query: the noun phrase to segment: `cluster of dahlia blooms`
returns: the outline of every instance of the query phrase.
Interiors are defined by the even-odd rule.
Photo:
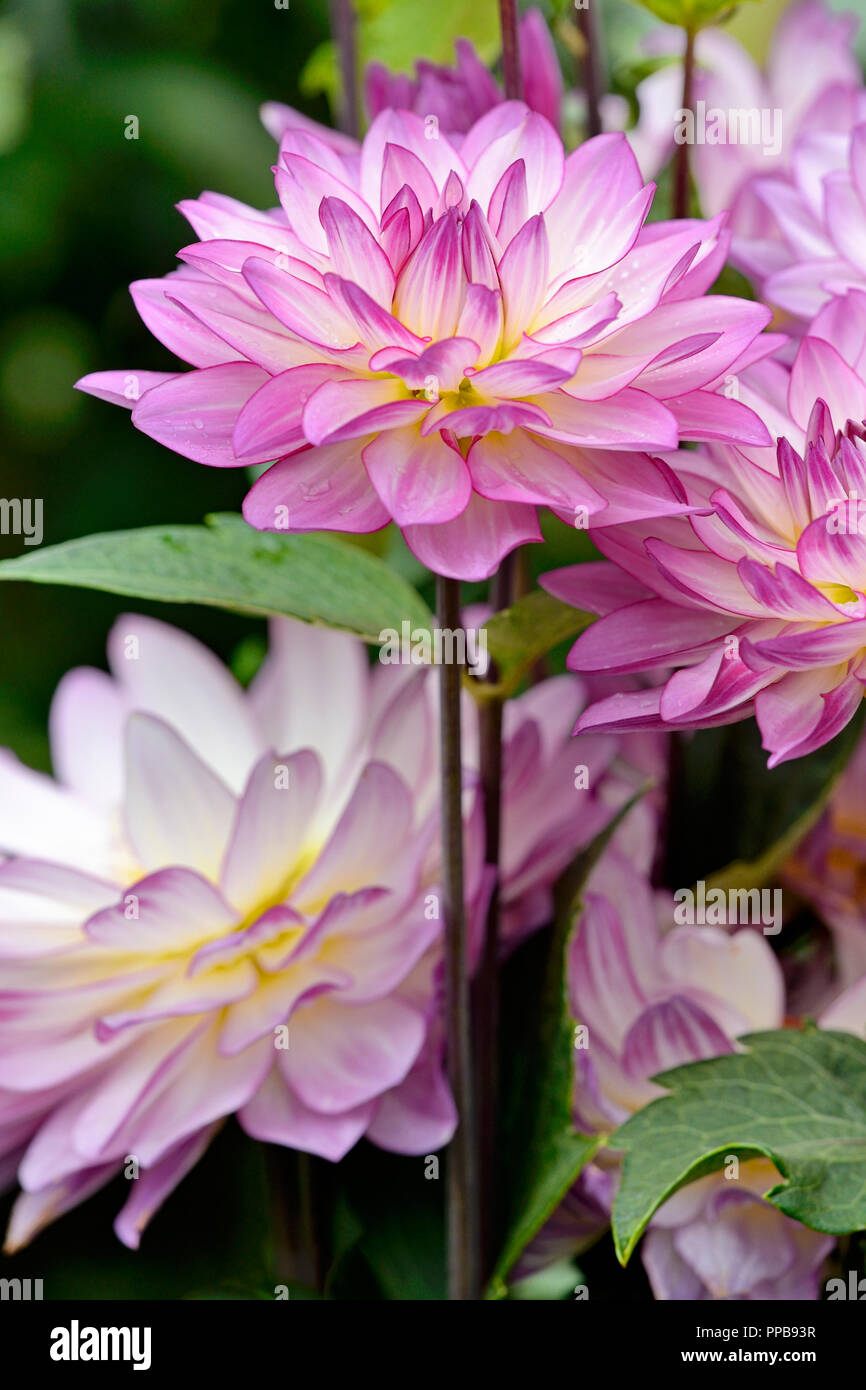
[[[231,1116],[250,1137],[338,1162],[363,1138],[398,1155],[425,1155],[450,1143],[462,1119],[448,1080],[455,990],[442,904],[463,872],[467,970],[491,971],[555,918],[556,890],[582,853],[590,864],[566,957],[567,990],[575,1021],[573,1122],[602,1146],[514,1268],[518,1280],[587,1248],[609,1224],[621,1170],[612,1132],[663,1093],[655,1078],[669,1068],[742,1050],[744,1036],[804,1019],[862,1037],[866,1028],[864,747],[783,869],[784,881],[827,925],[832,952],[803,988],[779,948],[752,926],[677,926],[665,872],[678,746],[667,736],[755,718],[772,768],[828,745],[859,713],[866,684],[866,104],[849,21],[804,0],[779,25],[765,71],[720,30],[697,35],[694,95],[703,112],[782,114],[756,141],[698,139],[691,154],[700,215],[652,220],[653,173],[674,153],[683,64],[667,62],[638,87],[641,120],[630,137],[611,129],[567,152],[558,128],[564,91],[556,50],[538,10],[521,21],[523,100],[513,100],[463,41],[453,70],[419,61],[414,77],[372,65],[364,85],[370,123],[362,138],[330,130],[275,102],[262,113],[275,141],[275,206],[260,210],[213,191],[179,205],[197,238],[178,252],[180,268],[130,287],[142,321],[181,366],[91,373],[78,386],[131,410],[135,428],[197,465],[255,471],[242,512],[256,531],[373,533],[392,526],[459,609],[458,581],[486,581],[553,516],[570,527],[557,551],[581,562],[542,575],[542,588],[582,612],[565,673],[520,613],[503,624],[531,644],[517,696],[495,666],[485,688],[466,677],[461,698],[429,668],[372,663],[360,638],[283,619],[272,623],[268,656],[246,689],[193,638],[149,618],[121,617],[109,637],[109,672],[77,670],[64,677],[51,708],[53,779],[0,756],[0,1177],[20,1186],[6,1242],[12,1251],[136,1161],[139,1172],[115,1225],[128,1247]],[[749,1159],[684,1186],[654,1214],[641,1252],[656,1299],[816,1299],[833,1237],[805,1227],[764,1198],[781,1174],[769,1159]],[[766,303],[712,291],[729,262],[745,270]],[[655,56],[679,56],[685,35],[665,30],[649,41]],[[560,608],[536,593],[538,624],[563,632]]]
[[[367,664],[364,645],[347,635],[285,621],[273,624],[269,654],[246,692],[209,651],[184,633],[148,618],[120,618],[109,638],[110,675],[91,668],[71,671],[58,688],[50,716],[56,781],[27,769],[7,752],[0,768],[0,958],[4,980],[0,1035],[0,1149],[3,1179],[21,1181],[6,1243],[12,1249],[121,1172],[130,1154],[141,1166],[115,1229],[133,1247],[148,1219],[200,1156],[225,1117],[234,1114],[253,1137],[338,1160],[362,1137],[399,1153],[425,1153],[449,1141],[457,1119],[442,1069],[439,972],[441,923],[435,680],[432,670]],[[611,736],[593,736],[571,746],[567,728],[586,697],[580,681],[564,675],[545,681],[508,705],[504,743],[502,897],[506,937],[514,940],[550,918],[552,885],[566,864],[601,831],[631,792],[634,779]],[[489,896],[472,703],[467,696],[465,808],[466,894],[476,942]],[[575,761],[587,771],[578,788]]]

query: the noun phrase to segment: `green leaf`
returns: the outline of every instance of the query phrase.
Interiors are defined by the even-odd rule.
[[[861,736],[865,711],[861,708],[849,725],[830,743],[807,756],[769,770],[755,720],[699,732],[686,738],[676,736],[669,843],[670,851],[665,880],[675,888],[703,877],[713,887],[759,888],[769,881],[819,816]]]
[[[576,636],[595,620],[593,616],[564,603],[542,590],[533,590],[511,607],[494,614],[486,624],[488,654],[496,669],[496,682],[470,681],[470,688],[477,699],[505,698],[514,692],[535,663],[560,643]]]
[[[850,1034],[812,1029],[801,1032],[788,1030],[751,1034],[740,1040],[749,1050],[671,1069],[653,1079],[673,1092],[641,1109],[611,1136],[610,1146],[625,1152],[621,1184],[613,1212],[614,1239],[619,1259],[625,1263],[654,1213],[670,1195],[687,1182],[721,1167],[726,1154],[764,1155],[774,1163],[784,1180],[766,1195],[782,1212],[817,1230],[840,1235],[866,1226],[866,1042]]]
[[[331,535],[316,533],[297,535],[258,532],[234,514],[223,514],[209,518],[206,525],[161,526],[91,536],[38,550],[0,562],[0,579],[71,585],[159,601],[202,604],[258,616],[283,615],[350,631],[376,643],[383,628],[400,629],[404,620],[421,629],[430,625],[430,614],[417,592],[378,558]]]
[[[732,15],[737,5],[731,0],[638,0],[643,6],[664,22],[684,28],[694,32],[710,24],[716,24]]]
[[[558,908],[554,931],[539,933],[515,954],[504,977],[503,1034],[506,1044],[501,1091],[504,1101],[502,1136],[521,1135],[505,1202],[505,1236],[487,1296],[498,1299],[505,1295],[508,1275],[522,1252],[553,1213],[603,1140],[603,1135],[585,1136],[574,1129],[571,1111],[575,1019],[571,1016],[565,974],[569,943],[580,908],[579,896],[592,868],[618,826],[643,794],[643,789],[627,802],[604,830],[563,875],[557,888]]]

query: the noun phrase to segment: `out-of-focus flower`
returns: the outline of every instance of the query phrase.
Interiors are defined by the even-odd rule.
[[[427,121],[435,117],[434,131],[443,131],[456,143],[455,137],[467,132],[480,117],[505,99],[500,86],[467,40],[458,38],[455,43],[456,67],[449,67],[418,59],[415,65],[415,78],[390,72],[382,63],[368,63],[364,79],[365,104],[371,120],[387,108],[408,109]],[[559,128],[563,86],[561,70],[550,30],[540,10],[532,7],[519,20],[519,43],[523,98],[529,108],[544,116],[555,128]],[[278,120],[273,105],[267,109],[266,124],[278,140],[286,127],[279,124],[290,118],[290,108],[277,108],[282,120]]]
[[[656,1299],[690,1301],[722,1300],[737,1301],[816,1301],[820,1296],[820,1267],[835,1243],[834,1237],[820,1234],[787,1217],[762,1197],[781,1181],[781,1176],[770,1160],[756,1159],[740,1162],[736,1182],[717,1172],[684,1187],[665,1203],[654,1218],[641,1247],[642,1259]]]
[[[815,827],[798,847],[785,868],[785,878],[790,887],[811,903],[832,934],[837,970],[837,985],[846,988],[866,976],[866,741],[861,740],[832,794],[826,810]]]
[[[730,932],[714,926],[675,926],[671,894],[652,891],[646,873],[615,847],[606,852],[589,879],[567,964],[571,1011],[584,1030],[575,1043],[575,1123],[585,1131],[607,1131],[663,1092],[649,1078],[663,1070],[733,1051],[740,1034],[781,1026],[785,1014],[782,971],[765,938],[749,927]],[[640,1251],[656,1299],[815,1299],[819,1268],[834,1240],[806,1229],[761,1198],[780,1177],[770,1162],[740,1162],[735,1179],[716,1172],[676,1193],[655,1215]],[[603,1150],[532,1244],[517,1273],[520,1278],[556,1258],[580,1252],[600,1234],[610,1210],[618,1178],[615,1155]]]
[[[862,76],[852,43],[858,20],[852,15],[836,15],[819,0],[802,0],[785,11],[774,36],[764,72],[734,38],[719,29],[705,29],[697,36],[694,93],[695,138],[691,155],[701,206],[707,216],[729,208],[733,233],[732,260],[759,284],[766,301],[805,321],[812,317],[830,294],[864,281],[863,256],[858,237],[864,213],[859,199],[864,131],[854,129],[865,117]],[[645,176],[652,176],[674,151],[675,132],[681,124],[683,78],[681,61],[659,69],[639,85],[640,121],[629,135]],[[682,56],[684,31],[668,29],[652,34],[647,42],[652,54]]]
[[[582,896],[584,905],[568,956],[568,981],[572,1015],[589,1031],[586,1044],[575,1047],[576,1084],[575,1113],[579,1129],[608,1131],[663,1091],[647,1078],[683,1063],[734,1051],[734,1039],[744,1033],[781,1026],[784,1018],[784,988],[780,968],[764,936],[749,927],[731,933],[714,926],[674,926],[674,903],[671,894],[653,893],[646,875],[616,848],[604,853]]]
[[[682,454],[679,475],[693,503],[705,503],[707,511],[597,533],[598,546],[620,569],[604,565],[577,566],[546,577],[544,586],[563,599],[606,615],[580,636],[568,661],[575,670],[635,671],[677,667],[661,687],[617,694],[595,705],[580,718],[577,728],[706,727],[756,715],[771,767],[824,745],[849,722],[859,707],[866,678],[866,518],[866,434],[866,293],[852,291],[827,305],[800,346],[791,373],[779,368],[788,398],[766,398],[766,418],[780,438],[774,464],[772,451],[716,448],[705,454]],[[778,394],[779,378],[764,372],[759,381]]]
[[[550,123],[521,103],[504,101],[476,122],[456,148],[444,135],[427,140],[421,116],[387,109],[373,123],[358,154],[297,124],[284,133],[275,179],[282,207],[264,214],[212,193],[181,207],[202,239],[180,252],[185,267],[161,280],[138,282],[132,292],[148,328],[195,368],[185,373],[97,372],[78,385],[133,409],[134,425],[184,456],[219,468],[274,462],[247,495],[243,514],[257,529],[374,531],[394,519],[419,560],[444,575],[481,580],[515,546],[541,537],[535,509],[546,505],[579,526],[601,512],[606,524],[683,510],[683,494],[670,470],[635,450],[675,448],[680,439],[724,438],[765,445],[766,429],[748,408],[718,390],[719,380],[750,347],[770,316],[764,306],[706,292],[724,262],[728,243],[722,220],[644,224],[651,197],[623,135],[599,136],[568,156]]]
[[[448,1141],[457,1119],[441,1066],[438,778],[435,749],[437,682],[433,670],[367,664],[364,646],[349,636],[285,621],[273,625],[270,654],[245,693],[209,651],[182,633],[148,618],[120,619],[108,642],[112,676],[84,668],[64,677],[51,710],[55,781],[0,756],[0,960],[0,1171],[25,1189],[13,1208],[8,1243],[13,1248],[114,1176],[131,1154],[141,1173],[115,1227],[132,1247],[152,1214],[200,1156],[223,1119],[234,1112],[249,1135],[337,1160],[364,1135],[387,1150],[424,1154]],[[555,875],[610,819],[622,773],[616,763],[617,739],[595,736],[578,745],[588,776],[577,785],[568,725],[584,699],[581,683],[566,675],[542,684],[509,705],[505,727],[502,896],[507,932],[516,938],[546,919]],[[469,705],[465,794],[466,896],[476,952],[490,888],[476,775],[478,728]]]

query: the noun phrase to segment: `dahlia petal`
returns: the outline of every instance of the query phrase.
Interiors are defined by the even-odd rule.
[[[776,1208],[747,1192],[734,1190],[720,1192],[703,1219],[694,1220],[676,1231],[673,1237],[674,1246],[707,1287],[711,1297],[724,1298],[743,1296],[762,1280],[776,1279],[789,1268],[795,1256],[795,1248],[787,1226]]]
[[[174,451],[197,462],[219,467],[236,467],[241,465],[232,448],[232,433],[238,413],[250,397],[268,379],[264,371],[248,362],[227,362],[222,365],[182,374],[147,392],[133,408],[132,422],[143,432]],[[267,455],[261,455],[258,461],[267,461]]]
[[[141,1234],[167,1198],[203,1155],[219,1127],[218,1123],[206,1127],[171,1150],[153,1167],[141,1173],[132,1187],[130,1195],[114,1223],[114,1231],[118,1238],[127,1248],[135,1250],[139,1248]]]
[[[667,397],[665,404],[677,421],[680,438],[694,441],[720,439],[724,441],[756,446],[764,446],[772,442],[766,427],[756,413],[742,402],[710,390],[697,390],[681,397]]]
[[[394,295],[395,277],[389,261],[365,223],[351,208],[340,199],[325,198],[319,210],[319,216],[327,236],[328,248],[333,270],[340,276],[358,283],[384,308],[389,309]]]
[[[676,448],[678,441],[676,420],[667,406],[642,392],[627,388],[617,394],[615,409],[611,409],[606,402],[591,402],[580,400],[562,390],[543,395],[543,407],[553,423],[549,426],[539,425],[533,427],[536,433],[563,442],[616,450],[637,448],[656,449]]]
[[[435,180],[415,153],[401,145],[388,142],[385,147],[382,163],[380,188],[375,206],[380,205],[384,213],[404,189],[410,189],[417,201],[422,214],[436,205],[439,193]]]
[[[543,301],[548,281],[549,249],[543,216],[537,215],[529,220],[515,236],[503,255],[498,268],[504,303],[504,341],[507,346],[512,346],[519,342],[525,326],[532,323]]]
[[[517,161],[506,170],[493,192],[488,209],[488,223],[503,250],[529,218],[526,168],[523,159]],[[467,267],[470,280],[475,278]],[[478,204],[474,203],[474,207],[480,212]]]
[[[621,608],[592,624],[578,638],[568,657],[569,668],[579,671],[638,671],[668,664],[719,638],[731,630],[730,616],[705,610],[680,607],[663,599],[653,597]]]
[[[303,244],[315,252],[323,253],[328,251],[328,238],[318,215],[323,200],[334,197],[345,203],[360,219],[374,235],[378,229],[376,217],[365,201],[349,184],[311,160],[295,154],[285,153],[274,171],[275,187],[290,227]]]
[[[0,750],[0,853],[27,856],[32,858],[49,857],[59,863],[73,865],[83,871],[110,878],[112,861],[111,828],[104,815],[73,792],[57,785],[48,777],[25,766],[9,750]]]
[[[358,333],[351,319],[326,291],[306,283],[278,266],[260,258],[251,258],[243,265],[243,276],[259,299],[281,323],[300,338],[313,345],[335,352],[353,348],[358,342]]]
[[[139,315],[146,326],[162,344],[183,361],[197,368],[206,368],[229,362],[236,356],[224,341],[202,322],[194,318],[168,296],[191,282],[186,277],[190,272],[175,272],[160,279],[134,281],[130,286],[130,292]]]
[[[476,440],[470,449],[467,460],[473,486],[478,493],[494,501],[537,504],[560,508],[576,515],[578,507],[590,513],[601,511],[605,506],[605,499],[591,487],[575,466],[554,450],[543,445],[523,430],[507,436],[490,433]]]
[[[131,410],[137,401],[150,389],[173,379],[177,373],[143,371],[137,369],[128,371],[112,371],[91,373],[79,379],[75,384],[75,388],[93,396],[127,408]]]
[[[441,342],[432,343],[417,356],[406,357],[399,349],[387,349],[375,354],[370,361],[370,369],[374,371],[386,370],[398,375],[411,390],[425,390],[437,394],[445,390],[455,390],[478,358],[479,345],[470,339],[458,336]]]
[[[256,529],[302,531],[327,529],[336,531],[363,532],[376,531],[388,523],[390,516],[370,483],[361,461],[361,455],[368,440],[350,439],[302,451],[278,462],[258,479],[244,500],[243,516]]]
[[[838,613],[833,604],[799,573],[788,565],[776,559],[774,572],[764,564],[746,557],[738,562],[738,573],[749,593],[772,615],[796,621],[811,619],[826,622],[838,617]]]
[[[672,995],[666,999],[649,1005],[630,1027],[623,1046],[623,1062],[627,1071],[636,1079],[647,1080],[661,1072],[683,1064],[733,1052],[733,1045],[712,1017],[694,1001],[681,995]]]
[[[295,451],[308,442],[304,433],[302,419],[307,399],[324,383],[350,379],[342,368],[328,363],[313,363],[308,365],[293,367],[270,378],[249,398],[238,414],[232,437],[232,448],[237,458],[247,460],[266,458],[271,461]]]
[[[309,132],[328,144],[343,157],[356,155],[359,148],[357,140],[337,130],[321,124],[286,104],[271,101],[263,104],[259,111],[262,123],[275,140],[280,141],[288,129],[298,129]]]
[[[864,204],[847,171],[828,174],[823,183],[825,206],[825,221],[834,244],[842,258],[861,272],[866,271],[866,256],[863,249],[862,228],[864,213]]]
[[[214,1121],[239,1110],[255,1093],[271,1065],[273,1050],[270,1042],[264,1041],[231,1058],[220,1056],[215,1049],[215,1028],[210,1028],[198,1037],[192,1046],[186,1065],[170,1077],[148,1106],[121,1135],[123,1145],[129,1144],[128,1152],[136,1152],[144,1169],[163,1158],[176,1144]]]
[[[461,154],[470,171],[464,182],[469,200],[475,199],[484,211],[488,209],[494,191],[504,172],[518,160],[523,160],[526,168],[528,209],[532,216],[548,207],[562,187],[564,160],[562,143],[550,123],[518,102],[505,102],[481,118],[469,133],[461,146]]]
[[[513,503],[493,503],[473,492],[466,509],[455,520],[437,525],[414,525],[406,527],[404,533],[408,546],[420,561],[436,573],[468,580],[489,578],[504,556],[521,544],[542,539],[534,507]]]
[[[778,960],[765,937],[749,928],[730,933],[723,929],[705,925],[697,932],[691,927],[673,927],[665,936],[661,949],[665,969],[684,986],[697,993],[698,997],[713,996],[713,1017],[731,1038],[747,1031],[781,1027],[785,1012],[785,982]]]
[[[437,340],[453,336],[456,330],[465,284],[457,218],[452,214],[447,214],[433,223],[409,258],[400,274],[394,298],[395,310],[400,319],[415,334]]]
[[[427,139],[424,119],[408,110],[389,109],[382,112],[372,123],[363,141],[360,165],[360,184],[362,196],[371,208],[378,208],[382,197],[384,168],[387,146],[392,144],[413,154],[429,172],[438,190],[443,189],[452,170],[465,182],[465,164],[461,153],[456,150],[441,129],[436,140]],[[410,186],[414,186],[414,181],[409,179]]]
[[[306,439],[314,445],[336,444],[382,430],[398,429],[421,420],[428,413],[429,405],[426,401],[407,398],[405,389],[401,383],[392,379],[354,379],[325,382],[314,390],[304,407],[302,421]]]
[[[341,1005],[325,997],[303,1007],[303,1024],[292,1033],[292,1045],[281,1057],[282,1073],[304,1104],[320,1113],[333,1114],[347,1111],[372,1099],[404,1079],[420,1051],[427,1031],[423,1017],[414,1009],[394,997],[363,1005]]]
[[[844,677],[828,690],[833,674],[824,669],[793,672],[760,693],[755,702],[755,712],[765,749],[771,754],[767,764],[771,768],[794,757],[800,757],[824,745],[849,723],[864,697],[862,687],[854,677]]]
[[[274,1068],[251,1099],[241,1110],[238,1117],[242,1127],[252,1138],[313,1154],[335,1162],[344,1157],[363,1135],[375,1110],[375,1103],[369,1102],[336,1114],[323,1114],[305,1105],[282,1077],[278,1069]]]
[[[238,807],[234,825],[222,865],[220,883],[227,898],[244,916],[262,901],[273,901],[284,895],[286,885],[303,853],[322,784],[322,771],[317,755],[310,749],[304,749],[281,760],[272,754],[266,754],[253,770]]]
[[[260,211],[230,197],[206,191],[197,199],[183,201],[176,205],[202,242],[213,240],[230,240],[259,242],[272,249],[296,248],[289,253],[295,255],[302,245],[291,231],[281,209],[270,211]]]
[[[634,243],[641,228],[655,186],[645,188],[635,158],[624,135],[617,133],[597,136],[585,142],[566,159],[561,189],[545,213],[551,245],[553,268],[569,266],[572,274],[586,275],[605,269],[621,259]]]
[[[425,1047],[407,1076],[400,1084],[384,1094],[367,1132],[367,1137],[382,1149],[402,1154],[426,1154],[442,1147],[452,1139],[458,1123],[457,1110],[440,1061],[431,1048]]]
[[[419,337],[408,329],[401,320],[375,302],[359,285],[335,275],[325,276],[325,285],[332,298],[354,325],[358,335],[372,352],[382,348],[400,347],[413,355],[420,353],[427,345],[427,339]],[[401,280],[408,267],[408,263],[401,275]]]
[[[409,792],[401,777],[385,764],[367,763],[359,776],[354,792],[329,841],[308,873],[295,889],[292,902],[302,910],[314,911],[319,903],[338,892],[352,893],[371,885],[388,886],[401,881],[410,865],[409,837],[412,833],[413,808]]]
[[[439,432],[423,438],[417,429],[398,428],[374,437],[363,449],[364,466],[380,499],[398,525],[448,522],[460,515],[467,505],[472,489],[469,471],[459,450],[447,444]]]
[[[172,867],[158,870],[134,884],[135,914],[130,913],[128,902],[122,900],[94,914],[85,925],[85,934],[89,940],[124,951],[138,951],[157,954],[196,946],[218,933],[236,926],[239,919],[214,885],[192,869]]]
[[[579,365],[581,356],[580,351],[566,352],[557,360],[551,355],[526,359],[513,359],[499,362],[471,374],[472,386],[483,393],[506,398],[511,398],[536,394],[559,386],[573,377]]]
[[[696,598],[726,612],[749,617],[765,617],[764,607],[749,594],[735,566],[711,552],[683,550],[660,540],[651,539],[646,542],[646,549],[664,576],[690,598]]]
[[[603,616],[619,609],[653,597],[651,591],[623,569],[606,561],[588,561],[539,576],[539,584],[545,591],[576,608]]]
[[[123,727],[128,711],[127,701],[115,682],[104,672],[89,668],[79,668],[63,676],[52,700],[49,723],[53,767],[57,779],[92,804],[112,809],[121,801],[123,790]]]
[[[586,479],[608,503],[603,512],[590,517],[590,526],[608,527],[649,517],[656,518],[679,515],[691,511],[685,490],[674,472],[663,460],[643,454],[586,449],[575,450],[575,462]]]
[[[245,704],[242,689],[215,655],[191,636],[155,619],[127,614],[117,619],[108,639],[108,660],[113,675],[125,690],[132,708],[163,720],[180,736],[208,767],[237,795],[242,791],[250,770],[266,748]]]
[[[797,558],[801,572],[806,579],[816,583],[826,583],[850,586],[857,594],[866,588],[866,537],[857,531],[831,531],[833,517],[818,516],[802,532],[797,542]],[[837,501],[848,500],[839,497]]]
[[[859,421],[866,417],[866,384],[842,358],[833,346],[821,339],[806,336],[802,341],[792,368],[789,392],[789,404],[791,415],[805,429],[815,401],[820,398],[827,404],[834,422],[839,429],[849,418]]]
[[[310,359],[308,347],[289,338],[276,318],[254,302],[251,293],[244,297],[220,284],[192,281],[189,285],[168,292],[167,299],[214,333],[226,344],[229,356],[234,359],[244,359],[268,372],[279,372]]]
[[[13,1206],[9,1221],[4,1249],[7,1254],[12,1254],[27,1245],[44,1227],[106,1185],[116,1175],[117,1165],[113,1163],[79,1171],[63,1181],[39,1191],[20,1193]]]
[[[330,791],[349,783],[369,719],[368,669],[364,647],[350,634],[290,620],[271,620],[269,652],[248,688],[247,697],[268,746],[290,750],[316,749],[322,765]],[[315,683],[298,679],[298,671],[315,670],[321,678]]]

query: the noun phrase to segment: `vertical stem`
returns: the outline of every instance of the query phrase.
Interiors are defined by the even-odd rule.
[[[489,698],[479,707],[480,768],[485,824],[485,861],[495,874],[487,915],[482,953],[473,989],[473,1034],[475,1043],[479,1136],[479,1181],[480,1187],[484,1277],[489,1277],[496,1254],[494,1247],[497,1177],[496,1153],[499,1045],[499,878],[502,806],[501,801],[503,761],[502,750],[502,701]],[[491,583],[491,606],[497,611],[512,603],[518,556],[513,552],[504,558]],[[486,676],[491,683],[498,677],[492,665]]]
[[[340,129],[346,134],[357,137],[360,129],[359,112],[359,96],[356,18],[353,0],[330,0],[330,26],[337,52],[341,84],[338,124]]]
[[[592,137],[602,132],[600,102],[604,89],[602,42],[597,11],[599,0],[590,0],[586,6],[576,10],[576,20],[582,40],[583,51],[581,63],[581,73],[586,102],[587,116],[587,135]]]
[[[447,1050],[449,1077],[459,1117],[458,1128],[448,1150],[448,1278],[450,1300],[472,1300],[481,1298],[481,1236],[477,1154],[477,1135],[472,1058],[468,947],[463,878],[462,761],[461,749],[461,668],[454,662],[443,662],[440,668],[440,715],[441,797]],[[461,626],[459,581],[437,576],[437,616],[441,628],[457,632]]]
[[[276,1145],[266,1145],[266,1152],[275,1271],[278,1282],[303,1285],[317,1290],[320,1286],[323,1264],[319,1240],[320,1227],[314,1166],[315,1161],[309,1154],[291,1151]]]
[[[523,88],[520,58],[518,21],[516,0],[499,0],[500,18],[502,41],[503,76],[505,96],[507,100],[522,100]]]
[[[674,218],[685,218],[689,215],[690,195],[690,162],[689,143],[685,141],[677,146],[674,165],[673,214]],[[686,46],[684,58],[682,111],[691,111],[693,99],[694,65],[694,55],[695,34],[690,28],[686,33]]]

